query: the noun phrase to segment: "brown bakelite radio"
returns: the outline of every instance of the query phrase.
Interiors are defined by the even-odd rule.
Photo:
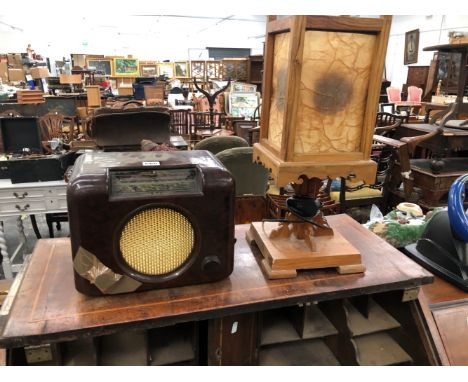
[[[78,291],[91,295],[113,294],[209,282],[227,277],[233,270],[234,236],[234,205],[235,187],[233,178],[226,168],[208,151],[160,151],[156,152],[98,152],[81,155],[76,162],[68,187],[67,193],[75,282]]]

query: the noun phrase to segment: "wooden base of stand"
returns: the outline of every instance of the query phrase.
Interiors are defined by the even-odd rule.
[[[293,236],[289,237],[270,238],[271,232],[278,228],[279,223],[267,222],[256,222],[251,224],[250,229],[247,234],[247,239],[250,243],[255,242],[259,248],[264,258],[262,262],[263,268],[269,279],[297,277],[297,270],[306,269],[336,268],[339,274],[356,273],[361,273],[365,271],[365,266],[362,264],[360,252],[341,235],[335,231],[333,235],[325,236],[316,236],[312,238],[315,246],[315,251],[311,251],[304,240],[299,240]]]

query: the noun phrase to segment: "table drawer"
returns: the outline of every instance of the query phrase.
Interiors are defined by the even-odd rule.
[[[30,198],[44,198],[46,190],[42,189],[15,189],[13,190],[4,190],[0,191],[0,202],[9,200],[14,201],[18,200],[19,201],[24,200]]]
[[[29,200],[19,200],[12,202],[7,203],[3,202],[0,203],[0,214],[11,213],[23,213],[27,214],[33,212],[45,212],[47,209],[47,203],[45,199],[33,199]]]
[[[47,211],[56,210],[60,210],[67,211],[67,200],[64,198],[54,198],[48,197],[50,198],[46,198],[45,203],[46,201],[46,207]]]
[[[45,198],[53,196],[62,197],[66,197],[66,187],[52,187],[54,188],[36,189],[37,188],[24,189],[4,190],[0,191],[0,202],[4,202],[9,201],[14,202],[27,200],[33,198]]]

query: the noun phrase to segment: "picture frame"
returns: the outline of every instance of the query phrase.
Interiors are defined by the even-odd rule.
[[[231,85],[231,92],[236,93],[240,92],[241,93],[256,93],[257,91],[257,85],[253,84],[238,82],[233,82]]]
[[[175,77],[178,78],[189,78],[188,63],[187,61],[177,61],[174,63],[175,71]]]
[[[418,59],[419,39],[419,28],[411,31],[406,32],[405,36],[404,65],[412,64],[417,63]]]
[[[206,61],[206,76],[207,80],[215,79],[218,80],[222,79],[221,61]]]
[[[170,79],[173,78],[174,78],[174,63],[172,62],[161,62],[157,64],[158,70],[158,75],[161,76],[163,75]]]
[[[139,59],[129,58],[114,58],[114,77],[136,77],[140,75],[139,63]]]
[[[110,59],[88,59],[87,58],[86,63],[87,68],[95,68],[97,72],[98,71],[102,72],[107,76],[111,76],[112,74],[112,63]]]
[[[192,61],[191,60],[190,65],[191,78],[202,79],[200,80],[205,80],[206,70],[206,62],[204,61]]]
[[[154,77],[158,76],[158,72],[156,63],[140,63],[140,75],[143,77]]]
[[[229,93],[229,112],[231,116],[238,117],[242,117],[249,118],[253,117],[253,115],[259,103],[259,98],[257,93]]]

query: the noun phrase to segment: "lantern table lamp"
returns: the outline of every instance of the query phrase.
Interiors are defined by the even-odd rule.
[[[254,145],[253,160],[269,169],[276,186],[283,187],[291,182],[296,194],[287,201],[289,211],[285,222],[254,222],[248,234],[249,239],[256,242],[264,257],[262,264],[270,278],[293,277],[298,269],[336,267],[339,273],[365,272],[359,251],[337,232],[333,232],[321,212],[316,197],[324,179],[353,176],[368,183],[375,182],[376,164],[370,158],[372,140],[391,21],[391,16],[372,18],[354,17],[302,16],[268,17],[265,50],[260,141]]]

